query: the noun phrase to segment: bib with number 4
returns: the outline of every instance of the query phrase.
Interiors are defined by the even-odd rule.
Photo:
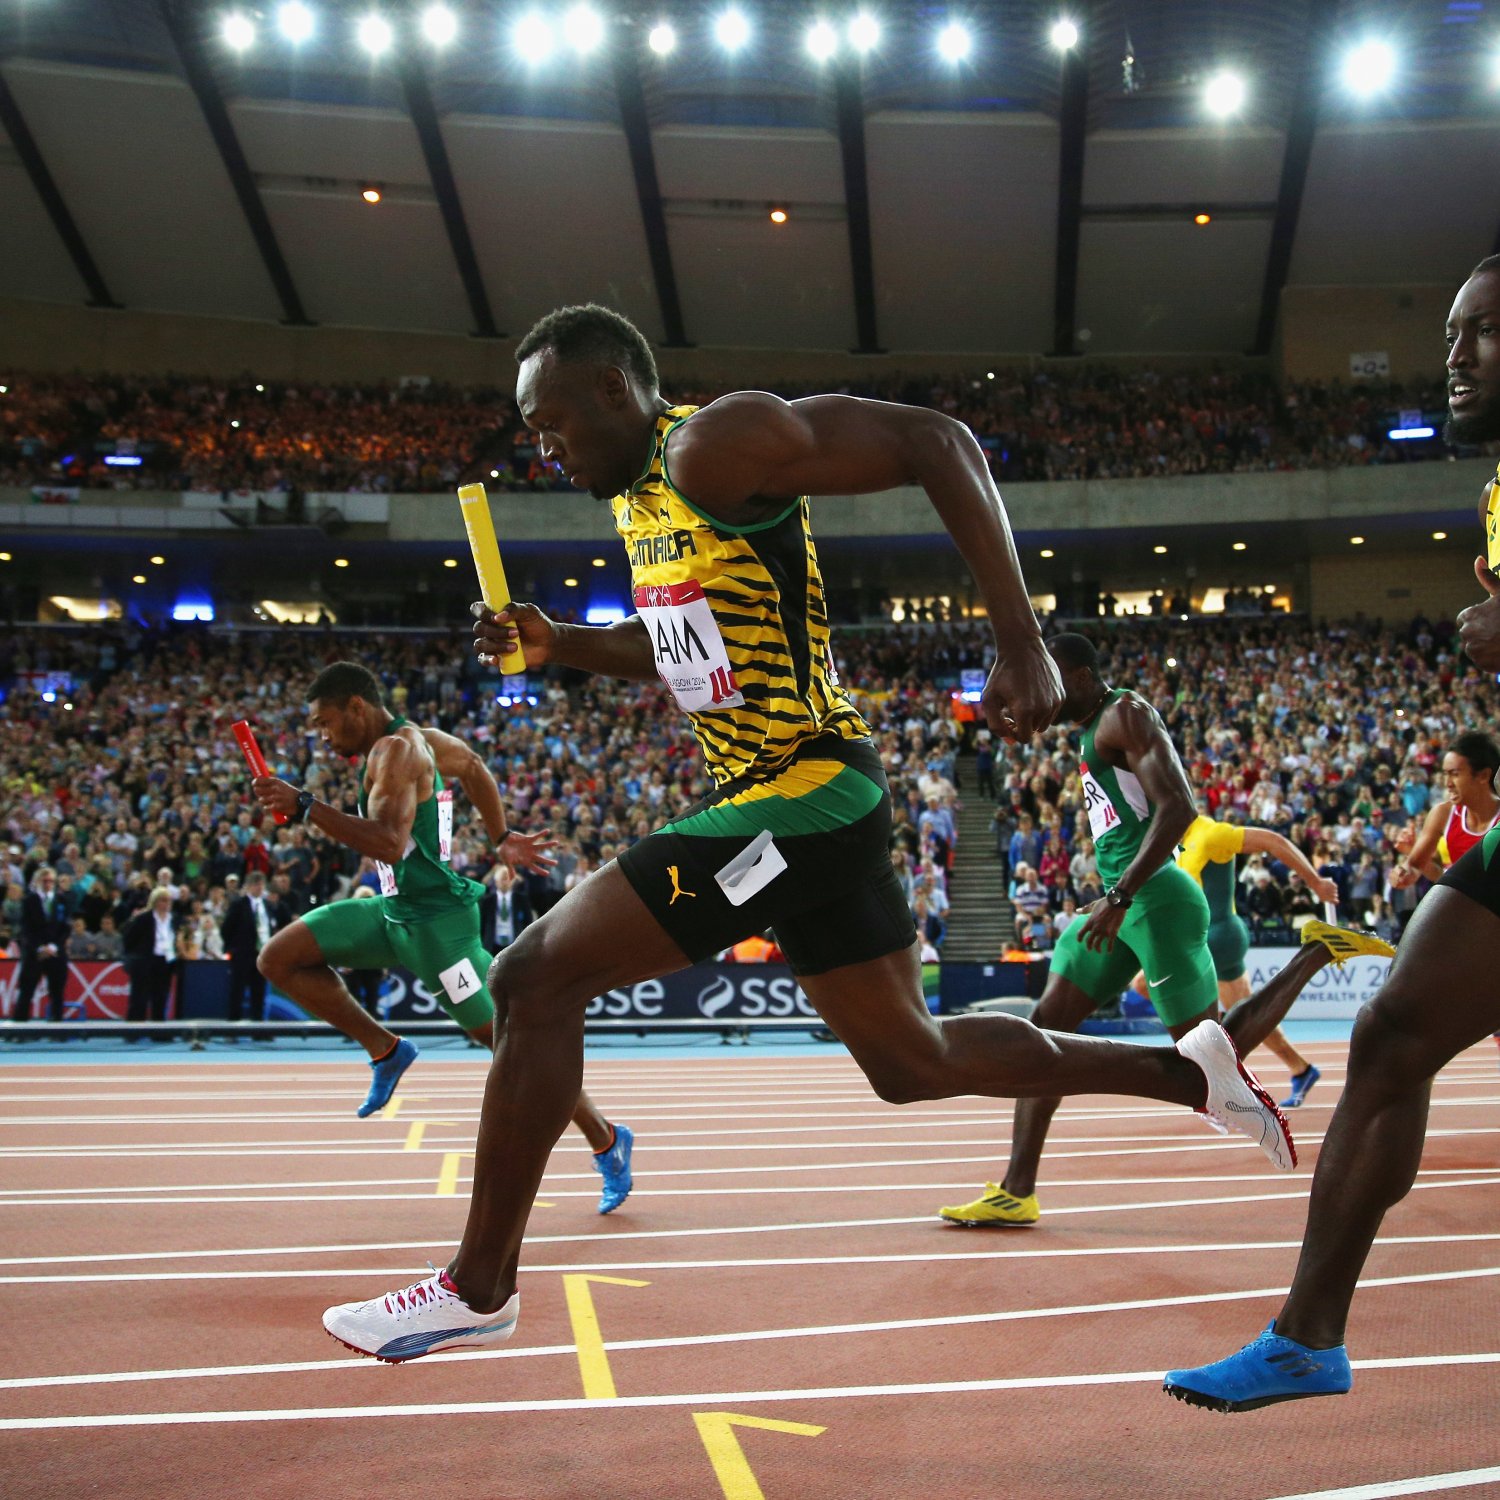
[[[677,584],[636,586],[633,597],[637,612],[647,628],[658,673],[683,710],[690,713],[741,706],[745,701],[729,662],[726,648],[701,584],[693,579]]]

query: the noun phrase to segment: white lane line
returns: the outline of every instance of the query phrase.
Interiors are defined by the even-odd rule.
[[[159,1208],[163,1205],[192,1208],[241,1203],[426,1203],[436,1197],[430,1187],[426,1193],[244,1193],[202,1197],[139,1197],[135,1199],[64,1199],[60,1198],[0,1200],[0,1209],[73,1208]],[[1308,1188],[1303,1185],[1288,1193],[1263,1193],[1232,1199],[1176,1199],[1049,1210],[1049,1214],[1098,1214],[1189,1207],[1214,1203],[1278,1203],[1306,1199]],[[819,1185],[818,1193],[973,1193],[973,1182],[846,1182]],[[703,1188],[648,1188],[633,1193],[637,1203],[647,1199],[695,1199],[702,1196]],[[805,1188],[772,1187],[768,1188],[735,1187],[735,1197],[800,1197]],[[1415,1187],[1476,1188],[1500,1187],[1500,1176],[1480,1176],[1462,1181],[1420,1184]],[[556,1199],[593,1199],[598,1191],[547,1187],[547,1194]],[[464,1205],[462,1194],[453,1194],[453,1202]],[[458,1179],[460,1188],[469,1179]]]
[[[1160,1383],[1161,1371],[1145,1371],[801,1389],[759,1390],[617,1397],[611,1401],[583,1398],[519,1401],[470,1402],[226,1411],[206,1411],[0,1419],[0,1431],[24,1431],[316,1420],[381,1419],[405,1416],[470,1415],[556,1411],[608,1412],[629,1409],[672,1407],[733,1407],[757,1403],[900,1397],[1133,1384]],[[1356,1370],[1389,1370],[1500,1364],[1500,1351],[1475,1354],[1435,1355],[1351,1362]]]
[[[413,1176],[200,1183],[100,1187],[0,1189],[0,1208],[26,1201],[66,1201],[79,1196],[109,1192],[135,1194],[182,1194],[280,1189],[286,1190],[396,1186],[431,1182],[431,1171]],[[663,1178],[829,1172],[957,1165],[992,1166],[996,1161],[995,1150],[1007,1149],[1009,1142],[977,1143],[995,1147],[980,1154],[959,1156],[802,1163],[773,1162],[746,1166],[713,1165],[683,1168],[658,1168],[638,1163],[653,1182]],[[1047,1160],[1100,1159],[1139,1155],[1194,1155],[1243,1149],[1246,1143],[1232,1139],[1196,1139],[1101,1150],[1051,1152]],[[548,1172],[543,1184],[593,1181],[593,1173]],[[1150,1179],[1110,1178],[1114,1181],[1203,1181],[1198,1177]],[[411,1154],[400,1149],[384,1153],[410,1160]],[[418,1153],[425,1157],[437,1156],[437,1150]],[[1316,1144],[1309,1137],[1300,1144]],[[1160,1141],[1159,1136],[1138,1139]],[[472,1156],[472,1150],[458,1154]]]
[[[1500,1481],[1500,1466],[1489,1467],[1395,1480],[1385,1480],[1364,1484],[1272,1497],[1272,1500],[1384,1500],[1388,1497],[1418,1495]]]
[[[800,1257],[765,1257],[694,1261],[613,1261],[606,1264],[522,1265],[522,1271],[550,1271],[627,1269],[842,1265],[910,1262],[1091,1257],[1101,1255],[1221,1253],[1228,1251],[1300,1248],[1301,1240],[1241,1241],[1192,1245],[1168,1244],[1038,1248],[910,1254],[837,1255]],[[432,1250],[430,1240],[320,1245],[249,1247],[220,1250],[173,1249],[160,1251],[2,1258],[0,1265],[16,1266],[77,1265],[85,1258],[90,1265],[188,1259],[229,1259]],[[767,1232],[788,1228],[818,1229],[918,1223],[937,1224],[931,1216],[923,1219],[824,1222],[820,1224],[745,1226],[734,1230],[660,1231],[621,1234],[527,1237],[527,1246],[545,1243],[591,1243],[602,1247],[620,1239],[676,1237],[683,1233],[701,1234]],[[1500,1232],[1380,1237],[1376,1246],[1486,1243],[1500,1240]],[[944,1225],[943,1238],[968,1238]]]
[[[1134,1213],[1190,1207],[1209,1207],[1255,1203],[1301,1201],[1306,1194],[1300,1190],[1215,1197],[1202,1197],[1072,1206],[1049,1210],[1049,1218],[1116,1212]],[[123,1205],[169,1203],[183,1207],[232,1203],[287,1202],[409,1201],[434,1202],[433,1193],[420,1194],[261,1196],[234,1198],[95,1200]],[[834,1226],[826,1224],[789,1223],[781,1225],[715,1229],[688,1229],[654,1232],[673,1237],[750,1232],[789,1232]],[[917,1216],[847,1221],[849,1228],[935,1223],[934,1213]],[[1412,1190],[1500,1186],[1500,1175],[1473,1179],[1415,1184]],[[53,1278],[0,1277],[0,1285],[27,1284],[37,1279],[110,1281],[152,1279],[148,1276],[80,1276]],[[685,1189],[634,1193],[636,1200],[651,1197],[701,1196],[701,1190]],[[963,1184],[939,1184],[907,1189],[928,1194],[963,1190]],[[595,1191],[550,1190],[550,1197],[592,1200]],[[570,1237],[600,1241],[627,1238],[627,1233],[608,1233],[602,1235]],[[867,1195],[892,1191],[889,1187],[854,1189]],[[772,1189],[744,1189],[740,1196],[777,1191]],[[214,1279],[187,1273],[175,1273],[186,1279]],[[456,1196],[451,1202],[463,1206],[463,1199]],[[540,1238],[528,1238],[528,1244],[538,1243]]]

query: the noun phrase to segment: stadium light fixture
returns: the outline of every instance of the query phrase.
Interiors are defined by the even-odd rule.
[[[1066,18],[1061,18],[1052,25],[1049,35],[1051,43],[1057,50],[1065,52],[1071,50],[1079,42],[1079,30],[1074,22]]]
[[[653,26],[648,35],[648,44],[652,52],[660,56],[666,56],[673,52],[677,44],[677,35],[675,30],[669,23],[662,21]]]
[[[838,36],[833,26],[826,20],[820,19],[813,22],[807,30],[805,41],[806,50],[813,60],[821,64],[826,62],[834,56],[838,48]]]
[[[1157,555],[1165,555],[1169,549],[1164,545],[1158,544],[1153,547],[1153,552]]]
[[[1356,546],[1363,545],[1366,539],[1361,535],[1354,535],[1349,538],[1351,544]]]
[[[159,554],[154,554],[149,559],[150,563],[157,566],[162,566],[165,562],[164,556]]]
[[[1431,535],[1433,540],[1438,541],[1443,541],[1447,539],[1448,534],[1444,531],[1434,531]]]
[[[529,11],[521,16],[514,25],[512,37],[514,48],[529,64],[537,64],[545,60],[554,50],[555,40],[551,25],[539,12]]]
[[[1196,226],[1201,227],[1205,227],[1212,223],[1211,215],[1205,212],[1200,212],[1194,215],[1193,221]]]
[[[742,49],[749,41],[751,33],[750,23],[742,11],[734,6],[718,14],[714,22],[713,30],[716,41],[726,51],[732,54]]]
[[[310,40],[316,31],[316,19],[312,11],[298,0],[288,0],[277,10],[277,26],[282,38],[294,45],[300,45]]]
[[[225,45],[235,52],[244,52],[254,44],[256,36],[256,28],[250,17],[241,12],[235,11],[224,16],[221,25],[221,34]]]
[[[1490,61],[1490,82],[1493,87],[1500,88],[1500,47],[1491,54]]]
[[[13,560],[13,554],[9,551],[0,551],[0,562],[5,562],[7,563]]]
[[[788,221],[789,216],[787,210],[782,207],[778,206],[771,208],[769,216],[770,220],[773,224],[782,225]]]
[[[1369,39],[1352,48],[1345,56],[1342,72],[1345,85],[1354,95],[1368,97],[1384,91],[1393,80],[1396,70],[1396,57],[1394,49],[1389,43],[1378,39]]]
[[[606,566],[606,559],[602,557],[597,557],[592,559],[592,566],[596,568],[602,568]]]
[[[382,201],[382,195],[379,189],[371,185],[362,189],[361,196],[364,202],[374,206]]]
[[[578,587],[578,579],[575,577],[566,577],[563,581],[565,587],[574,588]]]
[[[1048,548],[1040,549],[1039,556],[1044,559],[1050,559],[1055,557],[1055,550]]]
[[[345,569],[349,567],[349,560],[346,558],[337,558],[333,560],[335,568]]]
[[[856,13],[851,19],[848,26],[848,36],[850,44],[857,54],[864,55],[878,46],[880,40],[881,30],[879,20],[871,13],[863,10]]]
[[[562,31],[565,42],[578,56],[586,56],[596,51],[602,45],[605,35],[605,23],[600,13],[587,4],[575,4],[565,12],[562,22]]]
[[[1433,426],[1420,425],[1413,427],[1397,428],[1389,430],[1387,435],[1389,440],[1398,441],[1430,439],[1436,435]]]
[[[1242,541],[1238,541],[1232,544],[1232,550],[1239,552],[1246,550],[1247,544]]]
[[[951,64],[956,64],[967,59],[972,50],[972,37],[967,27],[956,21],[950,21],[941,28],[938,34],[936,44],[938,53],[943,60]]]
[[[145,575],[137,574],[132,576],[132,582],[136,584],[143,584],[147,581]]]
[[[254,388],[257,393],[264,393],[265,389],[265,385],[262,383],[257,383]]]
[[[1221,70],[1210,77],[1205,86],[1203,96],[1204,107],[1211,116],[1220,119],[1227,119],[1239,113],[1246,102],[1247,90],[1244,79],[1239,75],[1227,70]]]
[[[445,568],[452,569],[456,568],[458,564],[457,560],[453,558],[444,559],[443,565]]]
[[[390,49],[394,41],[394,31],[389,21],[377,12],[371,12],[360,18],[356,26],[356,33],[359,44],[371,57],[379,57]]]
[[[421,14],[420,23],[422,33],[427,42],[435,47],[444,47],[456,40],[458,32],[458,17],[446,4],[435,3],[426,7]]]

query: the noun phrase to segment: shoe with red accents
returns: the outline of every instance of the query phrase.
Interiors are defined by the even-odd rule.
[[[446,1350],[494,1347],[508,1340],[515,1329],[519,1312],[518,1291],[500,1309],[489,1313],[477,1312],[465,1304],[445,1269],[424,1280],[376,1299],[330,1307],[322,1316],[326,1332],[351,1350],[386,1362],[399,1363]]]
[[[1177,1050],[1200,1068],[1207,1079],[1207,1100],[1199,1113],[1219,1133],[1238,1132],[1258,1145],[1278,1170],[1291,1171],[1297,1164],[1297,1155],[1286,1118],[1263,1086],[1241,1061],[1230,1037],[1219,1023],[1206,1019],[1177,1042]]]

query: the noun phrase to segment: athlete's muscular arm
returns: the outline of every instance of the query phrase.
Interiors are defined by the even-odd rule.
[[[1475,575],[1488,597],[1463,611],[1457,617],[1460,645],[1477,667],[1489,671],[1500,671],[1500,580],[1488,566],[1486,556],[1475,559]],[[1493,486],[1493,481],[1484,491],[1479,508],[1480,525],[1487,533],[1489,500]]]
[[[640,681],[656,680],[658,675],[644,622],[637,616],[609,626],[583,626],[553,621],[534,605],[514,602],[498,613],[491,612],[480,602],[472,606],[476,655],[488,665],[498,665],[501,656],[512,649],[519,638],[528,668],[554,663],[599,675]]]
[[[699,508],[730,525],[748,525],[769,519],[798,495],[857,495],[913,484],[922,486],[973,574],[985,602],[997,645],[997,659],[983,695],[989,727],[1008,738],[1025,739],[1052,724],[1062,703],[1061,677],[1043,645],[1019,564],[1006,512],[977,441],[963,424],[932,410],[842,396],[816,396],[789,403],[767,393],[740,392],[718,399],[672,430],[666,454],[672,483]]]
[[[399,733],[380,738],[366,762],[367,817],[352,816],[315,800],[305,821],[360,854],[393,865],[403,857],[415,818],[418,788],[429,768],[425,753]],[[265,808],[295,816],[299,789],[278,778],[268,777],[253,779],[251,789]]]
[[[1173,855],[1174,850],[1197,815],[1190,783],[1159,715],[1143,700],[1130,694],[1106,708],[1094,737],[1096,751],[1103,753],[1111,765],[1134,772],[1155,811],[1138,852],[1117,883],[1116,889],[1133,896]],[[1110,948],[1124,920],[1126,910],[1101,900],[1095,903],[1080,934],[1088,947]]]
[[[1436,859],[1438,845],[1446,826],[1453,804],[1451,800],[1445,800],[1430,810],[1418,835],[1404,858],[1391,868],[1388,879],[1393,889],[1404,889],[1414,885],[1419,878],[1424,877],[1434,882],[1441,878],[1443,871]]]
[[[1299,848],[1283,836],[1271,830],[1262,828],[1246,828],[1242,849],[1247,853],[1259,852],[1268,854],[1297,873],[1321,901],[1337,901],[1339,894],[1337,883],[1330,878],[1321,876]]]
[[[420,731],[432,751],[437,768],[445,780],[457,782],[481,817],[487,832],[501,859],[513,868],[545,871],[556,863],[545,851],[556,842],[548,835],[526,835],[509,827],[498,785],[482,758],[460,739],[435,728],[425,727]]]

